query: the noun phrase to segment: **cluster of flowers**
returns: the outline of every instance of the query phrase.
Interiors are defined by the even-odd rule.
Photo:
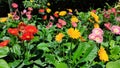
[[[22,40],[30,40],[34,38],[34,33],[35,35],[38,31],[38,30],[35,26],[31,25],[26,25],[25,23],[21,22],[19,23],[17,28],[8,28],[8,33],[18,37]]]
[[[91,34],[89,34],[89,39],[96,41],[98,43],[104,42],[103,41],[103,30],[100,28],[95,28],[93,29]]]

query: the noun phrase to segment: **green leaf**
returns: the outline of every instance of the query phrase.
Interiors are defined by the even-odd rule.
[[[14,61],[9,63],[9,65],[11,68],[15,68],[23,61],[21,60],[16,60]]]
[[[87,49],[84,54],[83,59],[86,61],[93,61],[97,54],[97,46],[95,45],[93,45],[88,48]]]
[[[0,58],[7,56],[8,52],[9,52],[9,48],[7,47],[1,47],[0,50]]]
[[[110,48],[114,47],[115,46],[115,42],[116,41],[112,40],[110,42]]]
[[[0,60],[0,68],[10,68],[5,60],[1,59]]]
[[[56,66],[56,68],[68,68],[67,64],[63,63],[58,63],[54,66]]]
[[[20,56],[21,54],[21,52],[20,47],[21,49],[20,45],[16,44],[12,47],[12,51],[17,55]]]
[[[50,43],[52,39],[52,38],[51,34],[48,34],[47,39]]]
[[[83,50],[84,52],[86,48],[89,48],[86,46],[89,46],[85,44],[87,43],[82,44],[80,43],[78,47],[74,53],[73,54],[73,62],[81,56],[82,56]]]
[[[50,51],[48,47],[48,43],[42,43],[38,44],[37,48],[44,51],[49,52]]]
[[[120,68],[120,60],[118,60],[114,62],[113,61],[109,62],[106,64],[106,68]]]

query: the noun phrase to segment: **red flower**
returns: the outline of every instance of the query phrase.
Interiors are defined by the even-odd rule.
[[[0,42],[0,47],[4,47],[5,46],[11,41],[9,40],[5,40],[2,42]]]
[[[9,28],[8,30],[8,34],[9,33],[13,35],[18,36],[19,32],[17,28]]]
[[[111,29],[111,23],[107,22],[109,23],[104,23],[105,28],[109,30]]]
[[[37,33],[38,31],[38,30],[35,26],[31,25],[27,25],[25,28],[25,32],[29,32],[33,34]]]
[[[46,11],[43,9],[39,9],[39,13],[44,13]]]
[[[58,13],[54,13],[54,15],[57,19],[59,17]]]
[[[18,4],[16,3],[12,3],[12,7],[14,8],[18,8]]]
[[[28,41],[34,38],[33,34],[28,32],[25,32],[25,34],[24,32],[20,38],[23,40],[28,40]]]
[[[46,20],[47,19],[47,15],[43,15],[45,16],[42,16],[43,20]]]
[[[18,25],[18,30],[23,33],[25,32],[25,27],[27,26],[24,22],[20,22]]]

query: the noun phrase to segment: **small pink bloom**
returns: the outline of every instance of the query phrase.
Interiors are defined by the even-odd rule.
[[[94,40],[96,35],[93,33],[89,34],[89,37],[88,38],[92,40]]]
[[[27,10],[25,8],[21,13],[22,15],[26,14]]]
[[[73,27],[77,27],[77,23],[73,22],[72,21],[72,25]]]
[[[66,25],[66,21],[62,20],[63,19],[58,19],[58,24],[59,22],[62,26]]]
[[[104,17],[109,19],[110,18],[110,14],[105,13],[104,16]]]
[[[94,39],[97,43],[102,43],[103,41],[103,37],[99,35],[96,35]]]
[[[111,30],[113,34],[117,34],[120,35],[120,27],[119,26],[115,26],[115,25],[111,27]]]
[[[31,11],[34,9],[32,7],[28,7],[28,10]]]
[[[96,10],[92,10],[92,12],[96,13]]]
[[[58,23],[55,25],[59,28],[62,28],[62,25],[59,23]]]
[[[103,30],[100,28],[95,28],[92,30],[92,34],[93,33],[97,35],[103,35]]]
[[[50,16],[50,20],[54,20],[54,17],[52,16]]]
[[[12,7],[14,8],[18,8],[18,4],[16,3],[12,3]]]
[[[109,23],[105,23],[104,25],[106,29],[110,30],[111,26],[111,23],[107,22]]]
[[[32,17],[32,15],[26,15],[29,21]]]
[[[51,22],[50,21],[46,27],[46,28],[50,29],[48,28],[52,27],[53,23]]]
[[[120,16],[118,17],[116,17],[115,20],[119,22],[120,22]]]
[[[17,15],[14,15],[13,18],[15,20],[19,20],[21,18]]]

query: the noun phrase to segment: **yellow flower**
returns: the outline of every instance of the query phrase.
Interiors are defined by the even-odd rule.
[[[35,0],[30,0],[30,2],[33,2]]]
[[[7,21],[7,17],[2,17],[1,19],[0,17],[0,22],[6,22]]]
[[[59,13],[60,16],[64,16],[68,13],[66,11],[62,11],[60,12]]]
[[[48,6],[52,5],[48,2],[47,5]]]
[[[99,28],[99,24],[98,23],[94,23],[94,28]]]
[[[67,9],[68,11],[72,13],[73,12],[72,9]]]
[[[46,7],[46,12],[49,13],[51,12],[51,9],[47,8]]]
[[[12,18],[13,17],[11,13],[8,13],[8,18]]]
[[[62,33],[60,33],[56,35],[55,39],[57,42],[61,42],[63,37],[64,37],[64,34]]]
[[[71,20],[72,24],[74,22],[78,22],[79,21],[77,17],[76,16],[72,16]]]
[[[90,12],[90,14],[94,19],[98,24],[99,22],[99,18],[94,12]]]
[[[105,62],[108,61],[109,61],[108,56],[104,48],[101,46],[98,52],[98,55],[100,60]]]
[[[67,33],[71,38],[76,39],[80,38],[81,37],[80,33],[78,29],[70,28],[67,30]]]

